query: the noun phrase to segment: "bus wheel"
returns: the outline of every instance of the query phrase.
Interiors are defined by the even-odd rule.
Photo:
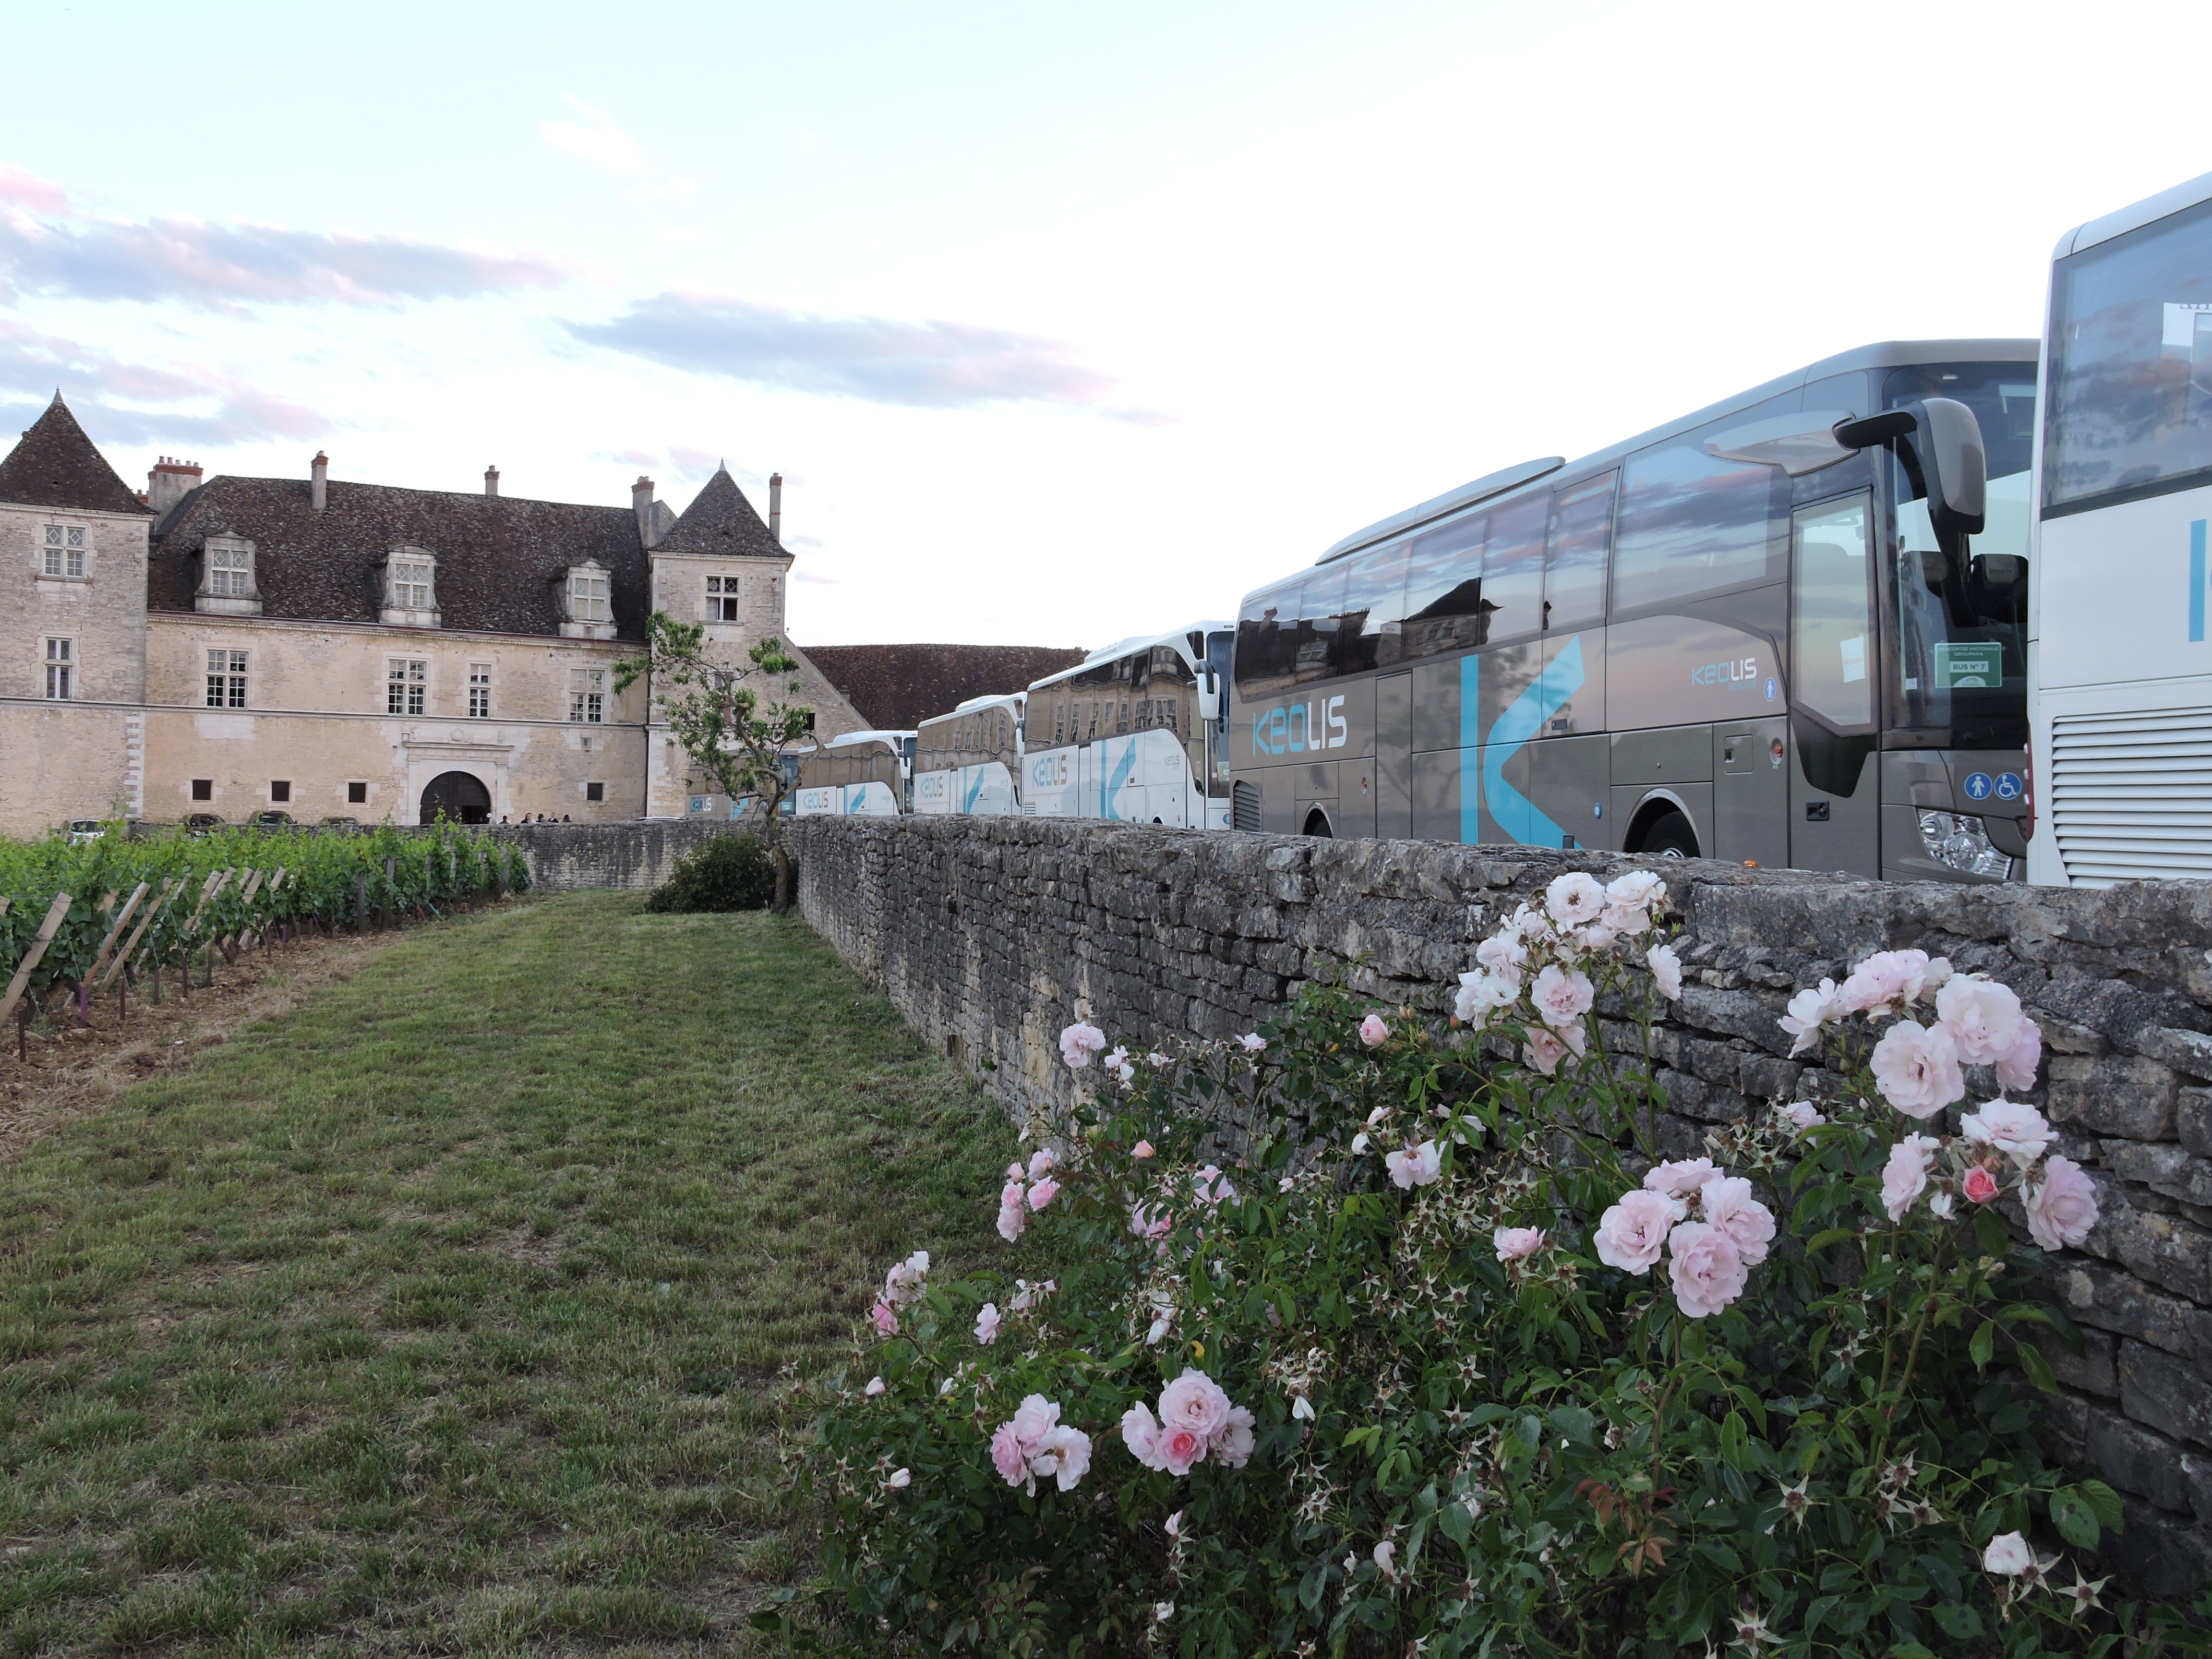
[[[1638,851],[1667,859],[1677,860],[1698,857],[1698,849],[1693,826],[1682,813],[1670,811],[1656,819],[1642,836]]]
[[[1326,814],[1319,807],[1310,811],[1306,819],[1303,832],[1307,836],[1321,838],[1333,838],[1333,831]]]

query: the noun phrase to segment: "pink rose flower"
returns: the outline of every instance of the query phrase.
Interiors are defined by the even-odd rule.
[[[2025,1018],[2018,996],[2008,987],[1978,975],[1954,976],[1936,994],[1936,1006],[1939,1021],[1950,1033],[1961,1063],[1993,1064],[2008,1055],[2017,1043]]]
[[[2094,1186],[2079,1165],[2063,1156],[2053,1156],[2045,1160],[2044,1182],[2028,1192],[2025,1205],[2030,1231],[2038,1244],[2049,1250],[2081,1245],[2100,1218]]]
[[[1722,1311],[1741,1295],[1747,1279],[1747,1264],[1734,1241],[1718,1228],[1698,1221],[1676,1225],[1668,1237],[1669,1271],[1678,1307],[1690,1318],[1702,1318]]]
[[[1975,1165],[1967,1171],[1963,1182],[1963,1190],[1966,1197],[1974,1203],[1985,1204],[1996,1199],[2000,1192],[1999,1183],[1990,1170],[1980,1165]]]
[[[1141,1160],[1150,1158],[1155,1156],[1155,1150],[1148,1139],[1140,1139],[1132,1149],[1132,1158]]]
[[[1648,931],[1652,924],[1649,914],[1640,907],[1620,905],[1609,902],[1601,915],[1596,927],[1602,929],[1610,936],[1634,936]]]
[[[925,1292],[927,1274],[931,1262],[927,1250],[917,1250],[903,1261],[895,1265],[887,1273],[883,1299],[896,1308],[904,1308],[919,1300]]]
[[[1601,1261],[1640,1277],[1657,1261],[1676,1218],[1674,1201],[1661,1193],[1639,1188],[1626,1194],[1603,1213],[1595,1237],[1595,1250]]]
[[[1255,1443],[1255,1416],[1248,1407],[1231,1407],[1224,1425],[1208,1443],[1208,1455],[1229,1468],[1242,1468],[1249,1462]]]
[[[865,1396],[871,1398],[876,1397],[886,1391],[886,1383],[880,1375],[873,1377],[863,1390]]]
[[[899,1322],[896,1313],[887,1303],[878,1299],[872,1310],[871,1316],[878,1336],[887,1339],[896,1334],[900,1328]]]
[[[1012,1203],[1002,1202],[997,1219],[997,1230],[1004,1239],[1011,1243],[1018,1241],[1027,1224],[1027,1210],[1018,1196]]]
[[[1092,1447],[1089,1437],[1081,1431],[1062,1425],[1048,1431],[1040,1453],[1031,1460],[1031,1472],[1037,1476],[1051,1475],[1060,1492],[1073,1491],[1090,1468]]]
[[[1799,991],[1790,999],[1786,1013],[1778,1023],[1796,1039],[1790,1052],[1792,1057],[1817,1047],[1822,1028],[1851,1012],[1834,980],[1823,978],[1817,988]]]
[[[1670,945],[1658,945],[1646,951],[1646,963],[1662,995],[1668,1000],[1680,1000],[1682,990],[1682,969],[1679,957]]]
[[[1107,1045],[1105,1035],[1101,1030],[1086,1023],[1079,1022],[1065,1028],[1059,1040],[1060,1050],[1064,1061],[1070,1069],[1079,1070],[1086,1066],[1094,1057],[1103,1052]]]
[[[1588,976],[1579,971],[1563,971],[1558,964],[1547,964],[1538,975],[1532,990],[1532,1002],[1540,1020],[1556,1029],[1575,1024],[1590,1008],[1594,1000],[1594,988]]]
[[[1372,1551],[1372,1559],[1380,1574],[1387,1579],[1395,1577],[1395,1544],[1388,1540],[1376,1543]]]
[[[1543,1249],[1547,1241],[1544,1231],[1535,1228],[1499,1228],[1493,1231],[1493,1242],[1497,1260],[1501,1263],[1528,1257]]]
[[[1121,1421],[1120,1431],[1126,1447],[1139,1462],[1148,1468],[1161,1468],[1165,1467],[1158,1461],[1158,1425],[1148,1407],[1139,1402],[1126,1411]]]
[[[1032,1211],[1041,1211],[1051,1203],[1060,1189],[1057,1183],[1048,1177],[1036,1182],[1029,1189],[1028,1202]]]
[[[1160,1466],[1168,1473],[1178,1478],[1187,1475],[1191,1467],[1204,1458],[1206,1452],[1206,1439],[1189,1429],[1163,1426],[1158,1443],[1158,1454]]]
[[[1239,1036],[1235,1039],[1247,1053],[1255,1054],[1264,1052],[1268,1046],[1267,1041],[1255,1032]]]
[[[979,1311],[975,1326],[975,1334],[979,1342],[987,1345],[994,1343],[1000,1331],[1000,1315],[994,1304],[986,1302]]]
[[[2032,1019],[2023,1018],[2014,1048],[1995,1061],[1996,1077],[2003,1088],[2026,1091],[2034,1087],[2039,1070],[2044,1042],[2039,1027]]]
[[[1141,1201],[1132,1207],[1131,1231],[1135,1237],[1148,1242],[1155,1242],[1165,1237],[1172,1229],[1172,1214],[1164,1211],[1157,1214],[1151,1213]]]
[[[1774,1115],[1800,1133],[1826,1122],[1825,1115],[1808,1102],[1797,1102],[1777,1108]]]
[[[1665,883],[1656,872],[1635,869],[1613,879],[1605,888],[1605,898],[1608,907],[1631,907],[1648,912],[1657,905],[1663,905]]]
[[[1881,1205],[1893,1223],[1901,1222],[1905,1212],[1927,1187],[1931,1159],[1940,1143],[1932,1138],[1909,1133],[1893,1146],[1883,1170],[1881,1192]]]
[[[1547,887],[1545,908],[1553,921],[1563,927],[1582,927],[1597,917],[1604,907],[1607,896],[1605,889],[1590,876],[1582,872],[1571,872],[1554,878]]]
[[[1721,1176],[1708,1182],[1700,1188],[1700,1208],[1704,1221],[1728,1237],[1736,1249],[1746,1268],[1759,1265],[1765,1260],[1777,1229],[1774,1215],[1753,1196],[1752,1185],[1747,1178]]]
[[[1039,1395],[1026,1395],[1009,1425],[1025,1453],[1032,1454],[1043,1444],[1044,1439],[1059,1420],[1060,1406]]]
[[[1527,1032],[1526,1054],[1529,1065],[1546,1076],[1555,1075],[1560,1060],[1571,1052],[1567,1044],[1552,1031],[1540,1026]]]
[[[1164,1429],[1188,1428],[1196,1432],[1202,1440],[1212,1437],[1227,1420],[1231,1407],[1224,1392],[1203,1370],[1188,1370],[1164,1388],[1159,1400],[1159,1418]]]
[[[911,1474],[909,1468],[901,1468],[887,1478],[884,1484],[890,1488],[895,1490],[904,1490],[911,1485]]]
[[[1028,1164],[1027,1174],[1029,1180],[1035,1181],[1041,1179],[1057,1165],[1057,1157],[1048,1146],[1038,1149],[1031,1157]]]
[[[1854,1012],[1897,1012],[1918,998],[1925,986],[1930,963],[1926,952],[1917,950],[1876,952],[1862,962],[1843,984],[1840,995],[1848,1011]]]
[[[1891,1026],[1873,1051],[1870,1064],[1879,1088],[1889,1103],[1909,1116],[1923,1120],[1932,1117],[1965,1095],[1965,1085],[1953,1039],[1944,1025],[1925,1028],[1911,1020],[1899,1020]]]
[[[1528,953],[1526,945],[1513,933],[1501,933],[1486,939],[1477,945],[1475,954],[1478,963],[1493,977],[1517,991],[1522,978]]]
[[[1393,1184],[1403,1189],[1432,1184],[1440,1177],[1440,1155],[1434,1140],[1428,1140],[1411,1148],[1396,1151],[1387,1155],[1384,1161]]]
[[[1683,1200],[1699,1192],[1706,1183],[1721,1174],[1709,1158],[1702,1157],[1693,1159],[1661,1162],[1647,1172],[1642,1183],[1644,1189]]]
[[[1983,1564],[1985,1571],[1999,1576],[2017,1577],[2035,1565],[2033,1552],[2021,1534],[2017,1531],[1994,1536],[1986,1549]]]
[[[2000,1097],[1961,1120],[1962,1133],[1969,1142],[2002,1152],[2024,1170],[2046,1152],[2053,1134],[2048,1123],[2033,1107]]]
[[[1388,1023],[1379,1012],[1370,1012],[1364,1018],[1358,1029],[1358,1035],[1363,1044],[1370,1048],[1380,1046],[1388,1040],[1389,1035]]]
[[[1462,974],[1454,1003],[1454,1017],[1480,1030],[1497,1011],[1511,1005],[1519,994],[1520,978],[1517,970],[1511,981],[1495,972],[1481,971]]]
[[[1236,1190],[1231,1182],[1217,1166],[1208,1164],[1199,1172],[1194,1183],[1194,1197],[1212,1206],[1236,1197]]]
[[[1021,1486],[1029,1480],[1027,1458],[1011,1422],[1000,1426],[993,1435],[989,1449],[994,1468],[1009,1486]]]

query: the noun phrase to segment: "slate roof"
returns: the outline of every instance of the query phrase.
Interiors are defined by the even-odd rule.
[[[785,557],[786,552],[770,535],[768,527],[726,469],[718,469],[654,551],[676,554]]]
[[[924,720],[947,713],[968,698],[1024,690],[1030,683],[1082,662],[1085,653],[1080,648],[942,644],[893,644],[805,647],[805,655],[873,728],[913,730]]]
[[[101,456],[57,392],[50,405],[21,436],[21,440],[0,463],[0,502],[146,515],[149,510]]]
[[[329,481],[325,510],[313,511],[308,480],[217,477],[188,495],[157,526],[149,574],[149,609],[156,611],[191,611],[198,578],[198,558],[209,536],[235,532],[256,544],[255,578],[267,617],[375,623],[380,613],[380,564],[395,544],[426,547],[438,558],[434,586],[442,629],[557,635],[561,619],[560,583],[570,566],[592,558],[610,569],[612,607],[618,638],[641,639],[649,607],[648,565],[633,509]]]

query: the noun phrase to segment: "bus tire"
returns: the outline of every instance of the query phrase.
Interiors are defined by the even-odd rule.
[[[1698,857],[1699,854],[1695,831],[1689,819],[1680,811],[1669,810],[1653,820],[1643,831],[1633,851],[1668,859],[1678,860]]]
[[[1316,807],[1310,811],[1306,817],[1302,833],[1308,836],[1320,838],[1333,838],[1333,830],[1326,813],[1321,808]]]

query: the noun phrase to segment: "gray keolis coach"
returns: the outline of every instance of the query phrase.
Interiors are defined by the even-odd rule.
[[[1977,340],[1879,343],[1830,358],[1572,464],[1551,457],[1497,472],[1346,538],[1309,568],[1248,597],[1237,623],[1228,738],[1235,826],[1317,835],[1594,848],[1911,879],[2021,879],[2032,809],[2027,764],[2027,487],[2036,390],[2035,341]]]

